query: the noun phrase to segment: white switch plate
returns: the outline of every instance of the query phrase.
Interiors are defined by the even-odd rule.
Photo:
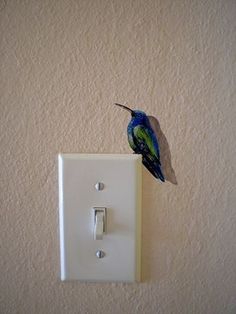
[[[59,202],[60,224],[60,247],[61,269],[61,280],[108,281],[120,281],[131,282],[140,280],[141,256],[141,170],[142,159],[140,155],[130,154],[59,154]],[[106,232],[101,240],[94,240],[94,207],[106,207]],[[99,191],[94,187],[98,181],[104,183],[104,189]],[[96,253],[99,249],[106,253],[103,258],[97,258]]]

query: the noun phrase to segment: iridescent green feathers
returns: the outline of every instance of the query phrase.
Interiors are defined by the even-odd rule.
[[[153,140],[153,134],[154,133],[150,132],[150,129],[146,128],[142,125],[136,125],[133,130],[133,134],[135,138],[137,143],[139,147],[143,149],[141,150],[146,153],[150,159],[156,158],[158,161],[160,157],[159,154],[159,150],[157,149],[157,145],[154,144],[156,144]]]

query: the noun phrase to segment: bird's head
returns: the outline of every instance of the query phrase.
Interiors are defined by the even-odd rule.
[[[145,113],[145,112],[138,110],[133,110],[126,106],[121,104],[115,103],[115,105],[116,105],[130,112],[130,113],[132,117],[133,118],[137,119],[141,121],[145,119],[147,119],[147,117]]]

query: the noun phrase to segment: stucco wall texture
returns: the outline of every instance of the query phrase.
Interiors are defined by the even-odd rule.
[[[236,313],[236,214],[235,157],[236,111],[235,102],[236,2],[228,0],[203,1],[199,0],[147,0],[143,1],[117,0],[50,0],[6,1],[0,0],[1,74],[0,138],[1,178],[0,184],[1,202],[0,238],[1,244],[0,273],[0,313],[55,313],[152,314],[156,313],[207,314]],[[130,115],[111,104],[115,102],[126,102],[133,108],[139,108],[156,117],[168,143],[172,165],[177,182],[159,183],[143,168],[142,261],[142,284],[76,282],[62,283],[59,279],[59,255],[57,157],[58,152],[107,153],[130,153],[125,131]]]

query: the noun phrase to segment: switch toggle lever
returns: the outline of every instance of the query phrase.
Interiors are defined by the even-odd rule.
[[[106,208],[104,207],[94,207],[94,240],[101,240],[103,239],[103,235],[106,231]]]

